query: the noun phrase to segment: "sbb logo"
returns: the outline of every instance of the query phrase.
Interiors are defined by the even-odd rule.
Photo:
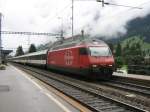
[[[73,63],[73,56],[72,51],[66,51],[64,56],[65,64],[68,65],[72,65]]]

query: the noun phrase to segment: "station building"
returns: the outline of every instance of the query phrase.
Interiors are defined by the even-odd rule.
[[[1,53],[0,63],[5,64],[7,63],[6,57],[13,51],[11,50],[2,50]]]

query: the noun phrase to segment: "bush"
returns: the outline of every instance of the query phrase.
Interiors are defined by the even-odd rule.
[[[6,66],[1,64],[0,66],[0,70],[5,70],[6,68]]]
[[[123,65],[124,64],[123,59],[123,58],[119,56],[115,58],[116,67],[119,68],[121,68]]]

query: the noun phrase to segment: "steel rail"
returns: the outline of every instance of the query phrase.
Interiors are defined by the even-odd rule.
[[[33,73],[30,73],[30,74],[42,81],[46,83],[60,91],[76,100],[84,105],[93,111],[102,112],[108,111],[115,112],[123,112],[121,111],[130,112],[146,112],[146,110],[144,110],[126,103],[119,101],[101,94],[96,90],[89,87],[89,89],[87,86],[81,85],[75,82],[70,81],[63,79],[58,78],[57,75],[58,74],[49,75],[50,72],[33,68],[29,67],[21,66],[20,65],[18,66],[22,68],[26,71],[29,71]]]
[[[150,97],[150,87],[140,85],[131,83],[116,81],[112,80],[114,81],[104,82],[99,83],[102,84],[107,85],[112,87],[117,88],[124,90],[131,91],[129,92],[134,92],[135,94],[139,94],[145,96]]]

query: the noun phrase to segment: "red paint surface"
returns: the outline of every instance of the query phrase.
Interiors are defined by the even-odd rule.
[[[78,55],[79,53],[78,48],[72,48],[70,49],[65,49],[49,52],[48,53],[48,64],[51,65],[56,65],[62,67],[60,66],[65,67],[74,67],[72,68],[76,67],[75,68],[79,67],[79,55]]]
[[[92,65],[98,65],[103,66],[112,65],[114,64],[114,60],[113,56],[97,57],[93,57],[89,55],[79,55],[79,49],[81,46],[80,47],[76,47],[61,49],[62,50],[49,51],[48,54],[48,65],[53,65],[61,67],[74,68],[88,68]]]

